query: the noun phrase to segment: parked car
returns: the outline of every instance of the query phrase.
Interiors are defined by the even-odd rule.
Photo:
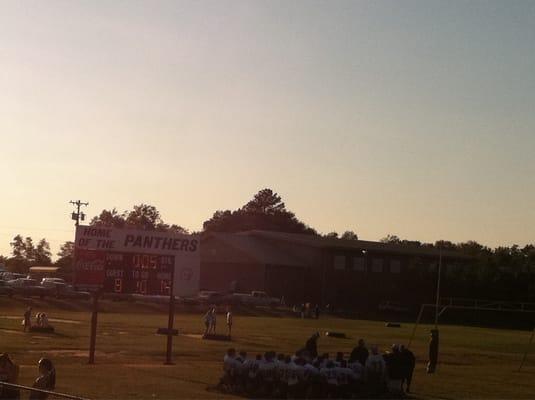
[[[250,293],[234,293],[232,296],[233,298],[238,300],[239,303],[247,305],[262,306],[268,306],[275,307],[281,304],[281,300],[277,298],[269,296],[266,292],[262,291],[253,291]]]
[[[14,292],[14,289],[5,281],[0,281],[0,295],[6,295],[9,297],[13,296]]]
[[[46,296],[52,295],[52,290],[40,285],[37,281],[33,279],[24,278],[20,278],[6,282],[14,289],[14,295],[33,296],[38,296],[42,298]]]
[[[56,292],[56,296],[60,298],[77,299],[82,299],[86,300],[91,298],[91,294],[89,292],[81,291],[76,290],[72,285],[66,284],[62,284],[55,288]]]
[[[200,291],[197,296],[197,300],[202,304],[219,304],[224,301],[225,296],[223,293],[215,291]]]
[[[17,273],[9,272],[5,271],[7,272],[0,272],[0,280],[7,281],[8,281],[20,278],[25,278],[26,276],[27,275]]]
[[[58,285],[66,285],[66,283],[64,279],[60,278],[54,278],[46,277],[41,280],[41,285],[47,287],[55,287]]]
[[[65,281],[63,279],[59,278],[43,278],[40,283],[41,286],[49,290],[51,294],[57,296],[55,297],[60,297],[60,293],[62,292],[67,285]]]

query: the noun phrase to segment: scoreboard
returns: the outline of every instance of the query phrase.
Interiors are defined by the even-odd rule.
[[[87,226],[78,226],[76,230],[74,258],[74,285],[79,288],[91,291],[122,294],[162,295],[189,296],[196,295],[199,289],[200,269],[200,236],[147,230],[137,230]]]
[[[170,255],[163,255],[136,253],[108,252],[90,250],[78,250],[75,265],[75,286],[82,287],[89,290],[101,290],[107,293],[157,295],[169,295],[171,286],[174,276],[174,257]]]

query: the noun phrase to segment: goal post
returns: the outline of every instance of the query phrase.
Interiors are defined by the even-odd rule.
[[[407,348],[410,348],[415,336],[426,308],[435,309],[435,329],[436,329],[439,317],[448,309],[483,311],[502,312],[514,312],[535,314],[535,303],[527,303],[523,302],[517,303],[491,300],[469,299],[445,298],[440,302],[435,304],[427,303],[422,303],[408,341]],[[535,326],[532,331],[521,360],[518,370],[520,372],[529,354],[535,337]]]

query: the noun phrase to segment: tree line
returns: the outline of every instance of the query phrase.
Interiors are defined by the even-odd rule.
[[[473,258],[470,267],[444,271],[445,275],[451,278],[446,280],[444,289],[447,295],[512,300],[535,301],[535,248],[532,244],[521,247],[514,245],[509,247],[501,246],[493,249],[473,241],[459,243],[443,240],[432,243],[423,243],[418,241],[402,239],[397,236],[389,234],[380,241],[410,248],[431,247],[457,251]],[[197,233],[202,235],[212,232],[236,232],[252,230],[262,230],[313,235],[346,240],[358,240],[358,235],[351,229],[340,234],[333,232],[322,234],[297,218],[293,212],[287,209],[281,197],[271,189],[262,189],[252,199],[236,210],[218,210],[203,223],[202,232],[190,232],[181,225],[165,223],[156,207],[146,204],[135,205],[132,210],[120,212],[115,209],[105,209],[90,220],[90,225],[96,226],[151,230],[180,233]],[[0,256],[0,262],[6,265],[9,270],[19,272],[27,272],[29,267],[35,265],[54,265],[68,270],[72,266],[73,242],[68,241],[61,245],[56,261],[52,262],[50,246],[46,239],[41,239],[35,244],[32,238],[16,235],[11,242],[12,254],[8,257]]]

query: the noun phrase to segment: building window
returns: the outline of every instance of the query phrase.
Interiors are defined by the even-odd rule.
[[[361,256],[362,257],[354,257],[353,260],[353,270],[359,272],[366,272],[367,268],[366,267],[366,260],[365,258]]]
[[[339,270],[345,270],[346,266],[346,257],[341,255],[338,255],[334,257],[334,269]]]
[[[392,273],[399,274],[401,271],[401,264],[400,260],[394,259],[395,260],[390,260],[390,272]]]
[[[379,258],[375,258],[373,259],[372,268],[372,272],[376,273],[380,273],[383,272],[383,259]]]

